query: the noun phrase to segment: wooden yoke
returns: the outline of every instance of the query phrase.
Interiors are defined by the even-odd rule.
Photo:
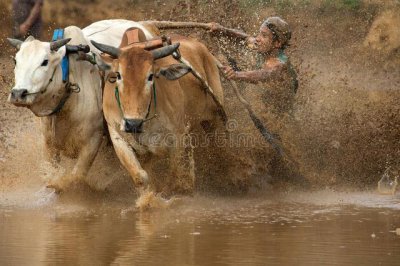
[[[146,38],[144,32],[138,28],[134,27],[133,27],[126,30],[122,38],[122,40],[120,46],[121,48],[124,47],[128,46],[135,43],[141,42],[145,42],[146,40]]]
[[[144,33],[141,29],[134,27],[133,27],[126,30],[122,38],[122,39],[121,43],[119,47],[121,48],[125,48],[129,49],[133,46],[145,49],[146,50],[150,50],[163,47],[165,45],[165,41],[166,37],[157,37],[153,39],[149,40],[146,40],[146,37]]]

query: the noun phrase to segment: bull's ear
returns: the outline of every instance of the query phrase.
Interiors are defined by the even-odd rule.
[[[25,42],[30,42],[36,39],[31,35],[29,36],[25,39]]]
[[[188,73],[191,72],[192,69],[188,66],[184,64],[174,64],[167,67],[163,68],[162,67],[156,75],[156,77],[159,77],[161,75],[165,77],[166,79],[171,80],[176,80],[182,77]]]

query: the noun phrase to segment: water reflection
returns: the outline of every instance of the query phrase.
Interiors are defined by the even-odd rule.
[[[396,209],[371,208],[366,206],[341,204],[318,205],[285,199],[251,198],[246,199],[230,198],[212,198],[197,197],[187,199],[170,209],[144,213],[139,213],[131,209],[129,204],[112,204],[96,200],[79,204],[69,199],[57,199],[53,203],[36,208],[0,207],[0,265],[41,265],[45,264],[90,265],[269,265],[319,265],[323,264],[336,265],[397,265],[400,259],[400,238],[393,231],[400,226],[400,212]]]

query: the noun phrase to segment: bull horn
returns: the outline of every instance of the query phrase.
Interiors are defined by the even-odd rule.
[[[91,43],[98,49],[102,52],[107,54],[113,57],[114,58],[118,58],[121,52],[122,51],[118,48],[111,46],[95,42],[96,41],[91,40]]]
[[[67,39],[63,39],[51,42],[50,47],[51,51],[56,51],[60,48],[65,45],[70,41],[71,41],[71,38],[65,38]]]
[[[14,47],[19,50],[23,42],[23,41],[17,39],[7,38],[8,42]]]
[[[152,53],[154,60],[156,60],[170,55],[175,51],[177,50],[180,45],[179,41],[178,43],[177,43],[160,48],[152,51]]]

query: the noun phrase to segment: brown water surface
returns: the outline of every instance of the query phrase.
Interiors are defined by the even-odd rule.
[[[394,231],[400,227],[400,202],[398,196],[381,196],[371,192],[338,193],[331,191],[307,193],[296,192],[271,196],[249,196],[245,198],[216,198],[200,196],[181,199],[168,209],[142,213],[135,211],[129,198],[111,201],[103,197],[82,195],[55,196],[52,192],[43,189],[33,193],[20,192],[2,195],[0,199],[0,265],[44,265],[48,264],[89,265],[302,265],[400,265],[400,238]]]

